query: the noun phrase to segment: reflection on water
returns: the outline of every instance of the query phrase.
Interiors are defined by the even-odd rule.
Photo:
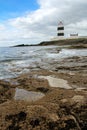
[[[16,88],[14,99],[17,100],[19,100],[30,101],[30,102],[38,100],[45,96],[43,93],[39,92],[28,91],[23,89]]]

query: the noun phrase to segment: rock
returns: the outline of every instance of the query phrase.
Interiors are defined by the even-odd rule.
[[[56,113],[53,113],[49,115],[50,119],[55,122],[60,119]]]
[[[59,123],[59,129],[62,130],[81,130],[79,125],[77,121],[74,116],[70,115],[68,116],[62,117]]]
[[[10,83],[6,81],[0,80],[0,104],[6,102],[7,100],[12,99],[12,97],[14,93],[14,88],[13,87],[15,86],[11,86],[11,84]]]
[[[39,90],[41,92],[45,93],[49,91],[49,89],[44,87],[40,87],[36,89]]]
[[[72,104],[73,103],[76,103],[80,105],[86,104],[85,103],[86,100],[84,96],[80,95],[76,95],[72,98],[71,99]]]
[[[44,94],[40,92],[28,91],[24,89],[22,89],[16,88],[14,99],[17,100],[22,100],[30,102],[36,101],[40,99],[45,96]]]
[[[66,99],[62,99],[61,102],[64,103],[68,102],[68,100]]]

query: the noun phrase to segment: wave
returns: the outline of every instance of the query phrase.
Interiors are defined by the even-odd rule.
[[[6,59],[0,60],[0,63],[3,63],[16,61],[22,60],[23,59],[16,58],[14,59]]]
[[[80,50],[72,49],[63,49],[58,53],[46,53],[46,56],[49,58],[54,58],[54,59],[58,58],[58,59],[71,57],[76,56],[87,56],[87,50],[85,49],[82,50],[78,49]]]

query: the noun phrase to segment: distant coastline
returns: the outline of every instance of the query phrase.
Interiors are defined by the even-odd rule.
[[[35,45],[31,44],[33,45],[25,44],[18,44],[20,45],[11,46],[14,47],[21,47],[32,46],[38,46],[36,45]]]
[[[75,39],[67,39],[59,40],[49,41],[45,41],[41,42],[38,44],[29,44],[31,45],[27,44],[21,44],[13,46],[11,47],[22,47],[35,46],[48,46],[52,45],[50,46],[54,45],[58,46],[67,45],[71,45],[73,49],[74,47],[79,48],[87,48],[87,38],[77,38]]]

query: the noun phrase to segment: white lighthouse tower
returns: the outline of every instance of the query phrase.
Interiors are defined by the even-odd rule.
[[[64,25],[62,21],[61,20],[58,24],[58,29],[57,27],[58,34],[57,32],[58,39],[63,39],[64,37]]]

